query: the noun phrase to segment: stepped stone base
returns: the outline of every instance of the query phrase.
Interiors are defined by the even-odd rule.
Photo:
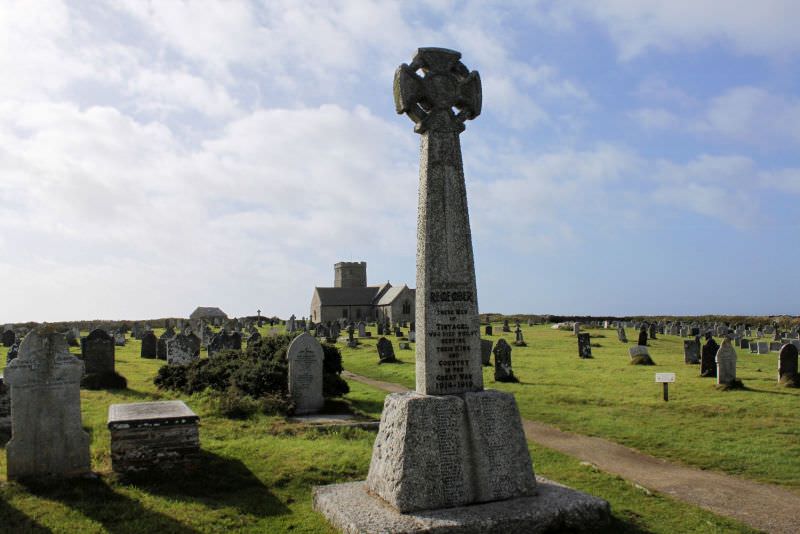
[[[531,534],[558,531],[576,532],[597,530],[610,524],[610,506],[606,501],[555,483],[537,476],[537,495],[468,506],[421,511],[404,514],[399,512],[381,499],[369,493],[364,481],[322,486],[314,489],[313,500],[314,509],[324,515],[331,525],[346,534],[390,533],[397,534],[426,533],[469,534],[500,533],[504,534],[523,533]]]
[[[457,395],[435,396],[411,392],[391,394],[386,397],[379,430],[374,446],[367,482],[368,490],[402,512],[458,506],[535,495],[536,482],[519,412],[513,395],[505,392],[486,390]]]

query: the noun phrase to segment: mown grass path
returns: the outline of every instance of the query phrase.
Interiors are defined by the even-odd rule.
[[[777,534],[795,534],[798,530],[796,510],[800,510],[800,496],[777,486],[754,482],[725,475],[682,466],[658,459],[604,439],[579,435],[562,431],[554,427],[523,418],[524,429],[527,439],[540,445],[565,453],[592,464],[606,472],[620,476],[653,491],[665,493],[672,497],[722,515],[736,519],[755,528]],[[399,384],[377,380],[346,371],[342,374],[349,381],[355,381],[393,393],[408,391],[406,387]]]

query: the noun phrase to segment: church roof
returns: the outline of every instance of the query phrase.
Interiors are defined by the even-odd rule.
[[[368,306],[372,305],[375,298],[382,286],[370,286],[368,287],[347,288],[327,287],[316,287],[315,290],[317,292],[321,306],[350,306],[357,305]]]
[[[403,291],[408,289],[407,284],[402,286],[389,288],[380,298],[376,304],[376,305],[381,306],[386,305],[390,305]]]
[[[223,318],[227,318],[227,316],[222,310],[217,307],[197,307],[194,312],[190,315],[190,319],[210,318],[219,317]]]

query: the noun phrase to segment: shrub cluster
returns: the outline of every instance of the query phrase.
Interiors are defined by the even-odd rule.
[[[184,366],[162,366],[154,380],[156,387],[192,394],[208,391],[222,413],[230,417],[244,417],[259,411],[266,413],[289,413],[292,409],[288,393],[288,365],[286,359],[286,352],[291,341],[297,334],[286,334],[266,338],[247,346],[244,351],[226,350],[216,353],[213,358],[203,358]],[[340,350],[334,346],[323,343],[324,360],[323,365],[323,396],[328,397],[340,396],[349,392],[349,387],[340,375],[343,369]]]

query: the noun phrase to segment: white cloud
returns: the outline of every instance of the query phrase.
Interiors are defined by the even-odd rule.
[[[757,2],[749,0],[607,0],[600,2],[573,1],[569,2],[557,2],[553,10],[587,16],[603,24],[616,44],[622,59],[629,60],[653,50],[675,52],[683,49],[720,43],[731,47],[740,53],[774,57],[797,54],[800,50],[800,33],[796,32],[795,22],[800,16],[800,4],[794,0],[764,0]]]

